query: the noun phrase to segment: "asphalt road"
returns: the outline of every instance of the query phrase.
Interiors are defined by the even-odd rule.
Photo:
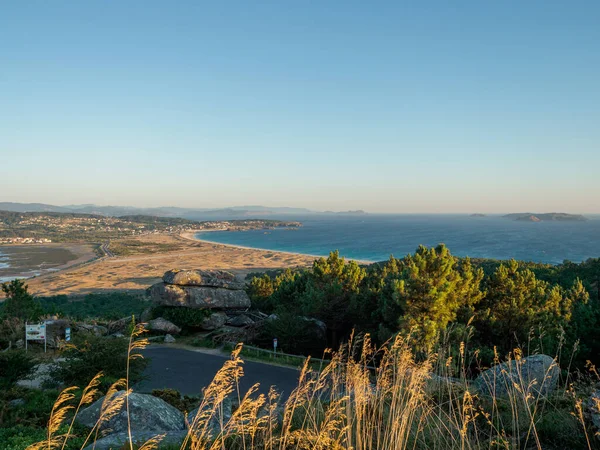
[[[143,351],[144,356],[151,359],[145,373],[146,379],[133,389],[140,393],[150,392],[154,389],[169,388],[175,389],[186,395],[199,395],[203,387],[207,386],[212,380],[217,371],[221,368],[227,357],[215,354],[209,354],[197,351],[165,346],[150,346]],[[240,382],[240,387],[242,395],[255,383],[260,383],[259,392],[267,394],[271,386],[275,386],[285,399],[297,385],[299,373],[298,369],[276,366],[257,362],[245,361],[243,366],[244,375]]]

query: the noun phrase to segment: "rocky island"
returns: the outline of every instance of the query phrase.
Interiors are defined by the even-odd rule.
[[[544,213],[540,214],[536,213],[513,213],[502,216],[505,218],[511,219],[517,221],[537,222],[548,221],[561,221],[578,222],[587,221],[588,219],[582,215],[578,215],[563,213]]]

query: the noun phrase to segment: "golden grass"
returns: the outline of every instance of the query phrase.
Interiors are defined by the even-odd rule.
[[[407,340],[399,336],[379,350],[373,347],[368,336],[354,338],[331,357],[331,362],[320,371],[311,371],[308,359],[300,371],[298,385],[284,403],[272,388],[268,395],[257,395],[258,384],[245,393],[239,391],[239,381],[244,374],[240,343],[209,386],[205,388],[197,415],[188,425],[188,432],[180,448],[193,450],[258,449],[264,450],[303,449],[385,450],[422,449],[545,449],[538,427],[542,413],[552,405],[549,399],[533,394],[534,383],[518,378],[509,389],[505,398],[485,398],[477,394],[465,376],[465,348],[461,344],[456,361],[433,354],[418,361]],[[28,447],[32,450],[63,448],[71,436],[70,431],[58,436],[56,432],[69,416],[94,399],[100,374],[85,389],[76,407],[71,405],[75,401],[74,388],[68,388],[61,393],[51,414],[46,441]],[[119,389],[131,392],[126,378],[114,384],[106,395],[98,421],[89,434],[83,447],[100,438],[99,430],[125,403],[128,412],[128,395],[115,396]],[[581,442],[586,442],[588,449],[595,448],[597,438],[589,433],[582,402],[574,399],[572,415],[579,427]],[[129,359],[137,358],[146,341],[141,338],[142,328],[138,326],[132,333],[129,349]],[[146,450],[157,448],[163,436],[158,435],[137,447],[129,442],[129,449],[140,448]],[[230,416],[224,413],[225,398],[234,396],[239,405]],[[432,376],[432,370],[447,376],[458,366],[459,380]],[[572,390],[558,391],[561,399],[572,394]],[[523,357],[517,352],[512,355],[514,363]]]

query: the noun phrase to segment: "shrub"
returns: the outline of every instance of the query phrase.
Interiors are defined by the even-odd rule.
[[[161,399],[183,412],[188,412],[190,411],[199,404],[199,400],[197,397],[189,396],[182,396],[178,390],[172,389],[164,388],[166,389],[156,389],[151,392],[152,395]]]
[[[17,279],[10,282],[4,282],[1,286],[6,298],[2,306],[2,313],[4,317],[13,318],[29,321],[37,321],[42,314],[42,310],[39,303],[28,291],[27,285],[21,280]]]
[[[83,386],[99,372],[104,372],[103,387],[126,376],[128,345],[128,339],[117,339],[88,335],[74,335],[73,344],[64,349],[62,355],[65,359],[52,372],[53,377],[58,381],[71,385]],[[134,382],[141,379],[141,375],[147,363],[146,359],[132,359],[130,369],[130,380]]]
[[[0,352],[0,389],[7,389],[11,387],[19,380],[25,378],[31,374],[36,364],[35,359],[29,354],[23,350],[8,350],[10,351]]]

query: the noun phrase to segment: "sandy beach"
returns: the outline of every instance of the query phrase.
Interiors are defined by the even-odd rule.
[[[309,266],[315,260],[314,256],[237,247],[195,240],[193,231],[184,235],[150,235],[113,241],[111,247],[128,249],[123,256],[105,257],[92,262],[36,277],[28,280],[29,289],[33,294],[41,296],[65,294],[70,295],[79,295],[102,291],[124,291],[140,293],[154,283],[158,282],[166,271],[174,268],[219,269],[231,271],[243,277],[251,272],[282,268]]]

